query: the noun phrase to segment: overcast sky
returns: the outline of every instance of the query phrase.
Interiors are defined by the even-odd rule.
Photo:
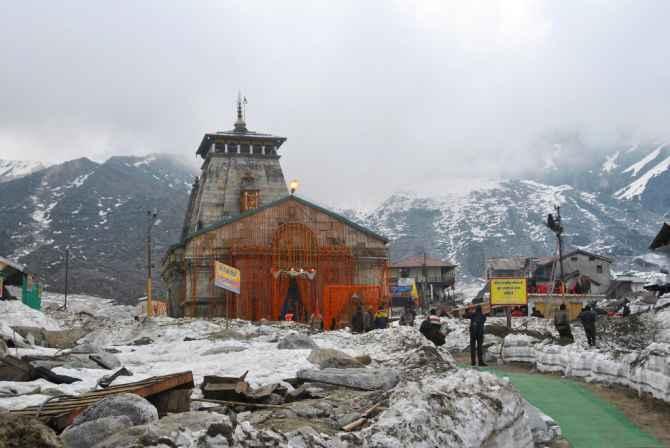
[[[247,120],[249,129],[287,136],[282,161],[287,178],[299,178],[303,195],[337,205],[382,199],[390,191],[455,179],[509,175],[535,165],[532,158],[552,136],[576,132],[595,146],[622,144],[622,139],[662,139],[670,137],[670,25],[670,2],[663,0],[496,1],[492,0],[336,1],[123,1],[23,1],[5,2],[0,15],[0,158],[34,159],[54,162],[85,156],[98,161],[119,154],[176,153],[193,164],[195,151],[203,133],[233,128],[235,96],[240,89],[248,99]]]

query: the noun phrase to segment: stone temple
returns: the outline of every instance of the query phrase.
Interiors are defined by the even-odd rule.
[[[279,150],[287,138],[249,131],[246,125],[241,101],[237,101],[237,120],[232,130],[205,134],[197,150],[197,155],[203,158],[202,173],[194,182],[184,223],[181,241],[170,247],[163,258],[161,275],[167,286],[169,315],[176,316],[227,317],[254,320],[264,319],[277,320],[290,313],[296,316],[296,320],[307,320],[312,313],[322,314],[326,329],[346,325],[350,320],[352,311],[358,304],[375,309],[381,304],[388,304],[388,239],[330,210],[289,192],[280,164]],[[240,294],[235,294],[214,285],[214,264],[217,260],[241,271]]]

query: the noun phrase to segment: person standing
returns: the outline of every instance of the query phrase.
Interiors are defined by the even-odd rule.
[[[384,307],[384,304],[380,304],[376,313],[375,314],[374,325],[375,329],[383,329],[387,328],[388,324],[388,314]]]
[[[571,331],[569,315],[566,308],[566,304],[561,304],[558,311],[554,315],[554,323],[557,330],[559,334],[561,343],[566,344],[574,342],[574,338]]]
[[[479,366],[486,366],[483,357],[483,350],[484,328],[486,320],[486,316],[483,314],[481,305],[477,305],[474,313],[469,316],[470,322],[470,343],[471,363],[473,366],[477,365],[476,360]]]
[[[365,311],[363,316],[364,320],[364,332],[368,332],[374,329],[374,315],[372,312],[372,307],[367,307],[369,308]]]
[[[409,305],[406,305],[403,314],[400,319],[399,325],[404,326],[414,326],[415,316],[415,315],[413,311]]]
[[[365,333],[364,315],[362,306],[358,303],[356,310],[352,316],[351,323],[352,329],[352,333]]]
[[[578,317],[583,325],[586,335],[589,346],[595,346],[596,342],[596,322],[597,316],[595,312],[593,311],[589,305],[586,305],[580,313]]]

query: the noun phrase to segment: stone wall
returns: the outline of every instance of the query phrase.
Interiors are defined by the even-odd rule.
[[[240,214],[240,202],[241,192],[245,190],[258,190],[260,194],[259,206],[265,205],[288,195],[288,191],[278,156],[274,156],[212,153],[204,162],[198,190],[195,194],[193,208],[188,225],[189,234],[200,228],[204,228]]]

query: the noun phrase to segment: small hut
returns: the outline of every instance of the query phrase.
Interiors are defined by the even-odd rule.
[[[35,275],[27,271],[25,267],[20,264],[0,256],[0,300],[20,299],[10,292],[13,287],[20,290],[21,299],[24,304],[38,310],[41,309],[41,298],[42,288]]]

